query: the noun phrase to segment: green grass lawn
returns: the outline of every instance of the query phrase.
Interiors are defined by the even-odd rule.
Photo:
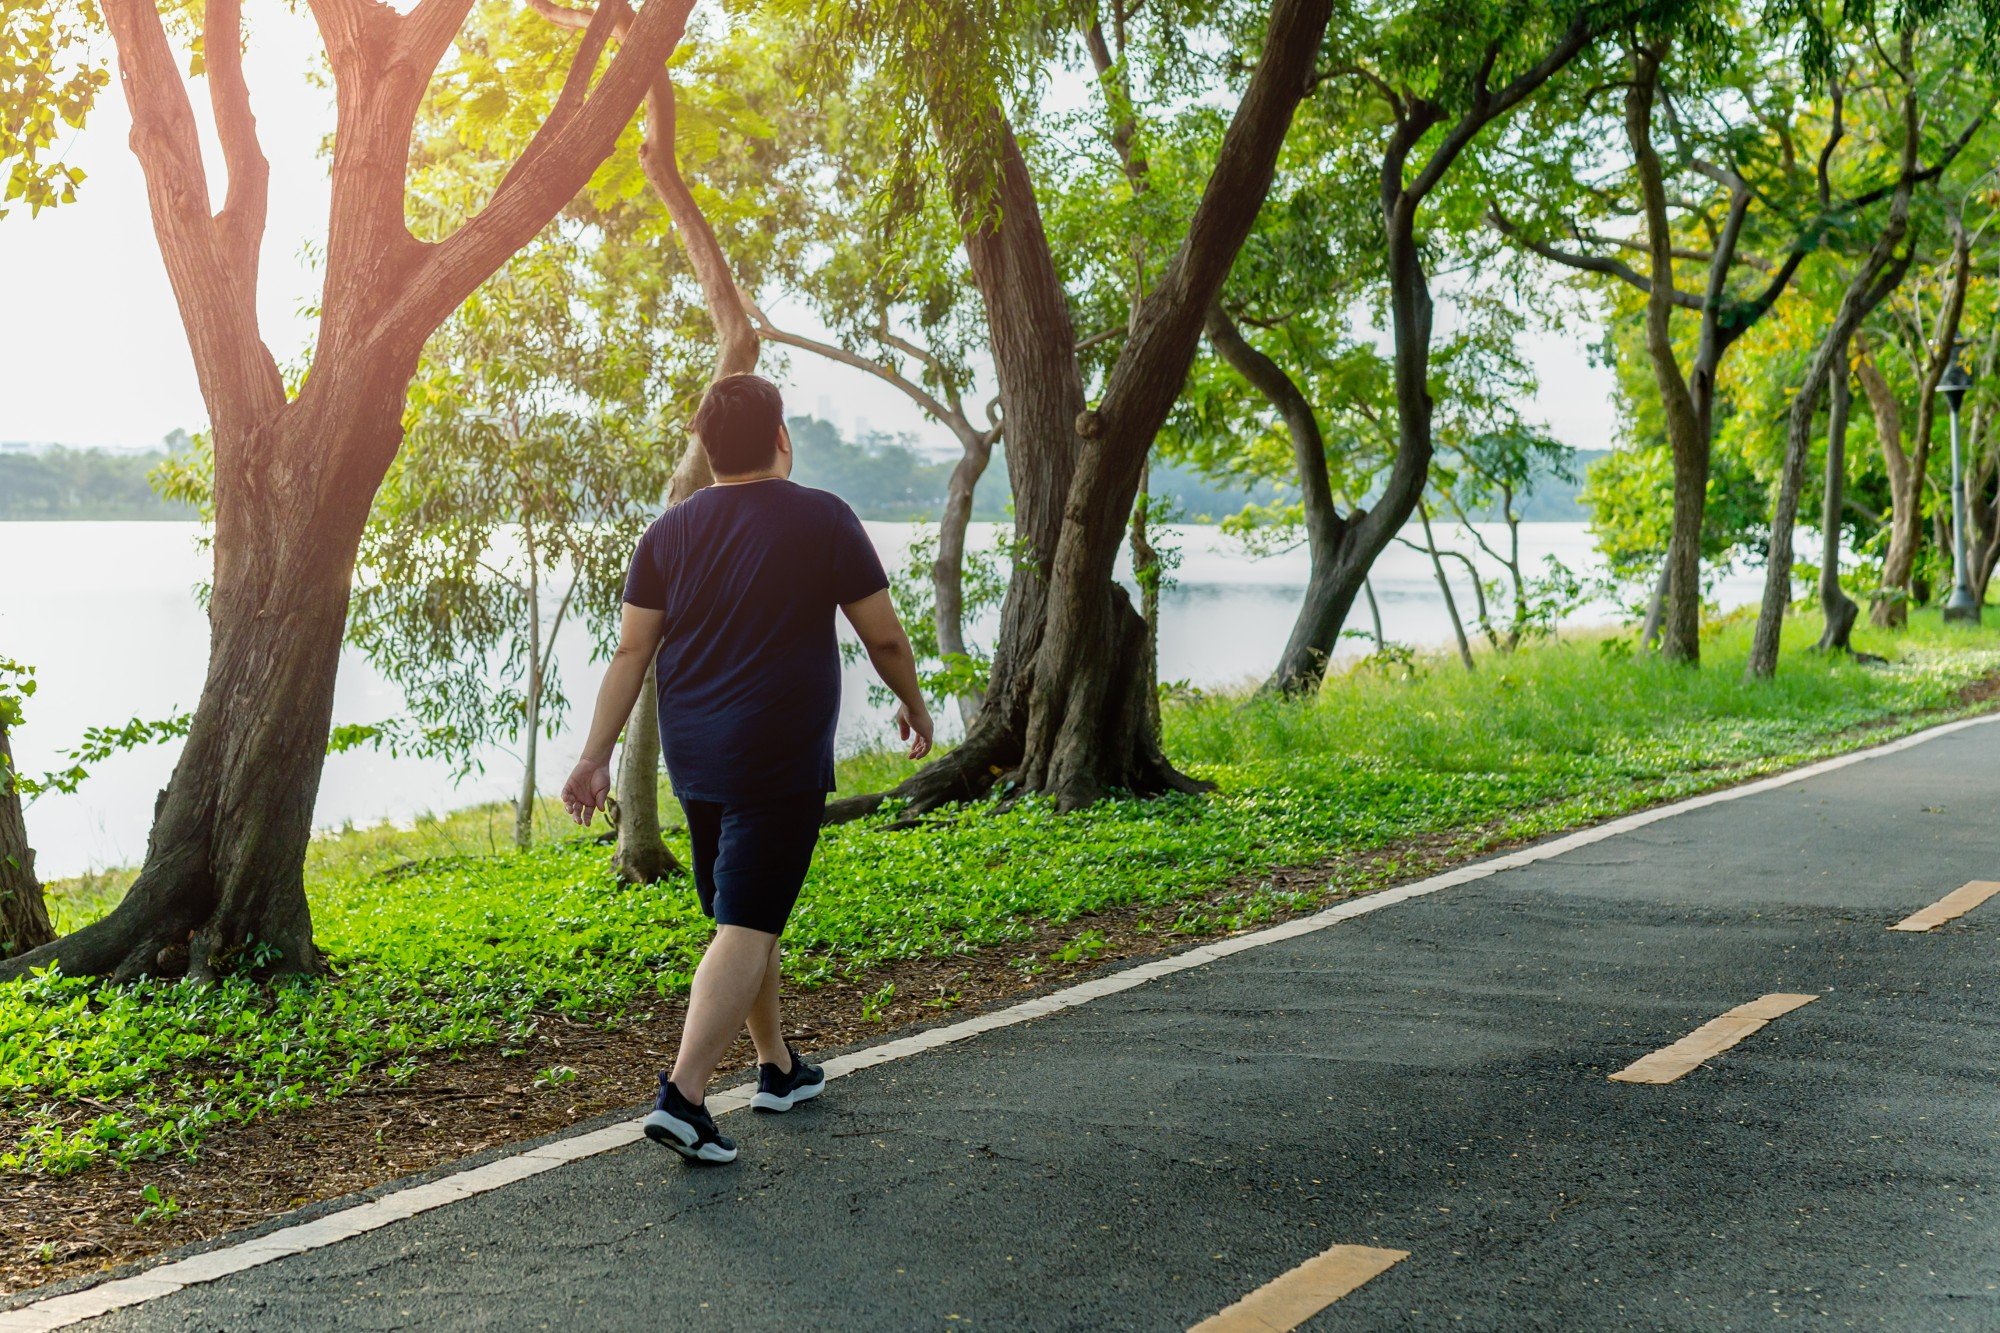
[[[1810,618],[1791,625],[1778,681],[1753,685],[1741,679],[1749,627],[1737,621],[1710,638],[1705,669],[1689,672],[1631,652],[1629,639],[1584,638],[1481,659],[1473,674],[1444,658],[1345,673],[1309,703],[1209,697],[1167,706],[1168,752],[1219,788],[1212,796],[1107,804],[1064,817],[1031,800],[998,814],[987,804],[944,813],[915,831],[884,832],[878,821],[829,830],[788,937],[793,978],[806,986],[893,960],[1016,945],[1045,923],[1065,923],[1107,907],[1191,900],[1172,930],[1208,934],[1379,884],[1342,882],[1303,896],[1252,888],[1219,904],[1193,901],[1245,876],[1444,832],[1487,829],[1497,838],[1534,837],[1879,739],[1954,710],[1961,687],[2000,669],[2000,633],[1947,630],[1928,615],[1904,635],[1862,634],[1860,646],[1893,659],[1886,669],[1825,660],[1806,650],[1818,631]],[[319,941],[339,971],[315,983],[146,984],[114,990],[49,975],[0,987],[0,1168],[50,1175],[162,1153],[196,1154],[212,1129],[412,1074],[420,1062],[525,1040],[541,1014],[613,1021],[653,995],[682,993],[710,931],[685,885],[622,887],[606,872],[606,849],[587,841],[553,841],[524,854],[506,849],[507,812],[489,807],[396,828],[349,830],[316,840],[307,874]],[[115,875],[54,886],[54,909],[67,927],[105,911],[128,877]],[[875,754],[843,765],[845,790],[884,786],[907,766]]]

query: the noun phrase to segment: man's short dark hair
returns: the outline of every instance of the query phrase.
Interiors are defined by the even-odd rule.
[[[778,453],[778,433],[784,420],[781,393],[774,384],[758,375],[745,373],[726,376],[711,384],[689,426],[692,433],[698,436],[715,473],[726,476],[753,473],[771,467]]]

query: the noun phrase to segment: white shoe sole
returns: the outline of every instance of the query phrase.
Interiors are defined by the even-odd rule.
[[[760,1091],[753,1096],[750,1106],[755,1110],[774,1113],[781,1113],[789,1110],[798,1103],[814,1098],[824,1090],[827,1083],[823,1080],[797,1089],[782,1097]]]
[[[737,1149],[710,1142],[697,1145],[699,1135],[694,1125],[660,1110],[655,1110],[643,1121],[643,1128],[648,1138],[669,1148],[688,1161],[722,1164],[734,1161],[738,1155]]]

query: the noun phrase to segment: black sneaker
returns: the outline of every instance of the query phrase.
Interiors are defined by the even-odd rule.
[[[825,1075],[821,1068],[806,1063],[788,1042],[792,1068],[782,1073],[774,1064],[759,1064],[759,1087],[751,1102],[752,1108],[758,1111],[778,1113],[787,1111],[800,1102],[816,1097],[825,1088]]]
[[[644,1121],[643,1128],[649,1138],[673,1150],[690,1162],[718,1164],[732,1162],[739,1155],[735,1142],[720,1133],[706,1108],[689,1103],[666,1074],[662,1072],[656,1108]]]

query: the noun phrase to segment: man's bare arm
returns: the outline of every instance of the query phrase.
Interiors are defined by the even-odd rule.
[[[909,758],[921,759],[931,750],[933,723],[918,680],[914,653],[886,588],[841,608],[862,642],[878,675],[899,700],[897,721],[900,737],[910,742]]]
[[[643,688],[647,669],[658,649],[664,616],[661,610],[642,608],[628,603],[623,606],[620,638],[601,684],[582,754],[562,790],[564,806],[577,823],[587,825],[606,804],[610,793],[610,760],[616,740]]]

